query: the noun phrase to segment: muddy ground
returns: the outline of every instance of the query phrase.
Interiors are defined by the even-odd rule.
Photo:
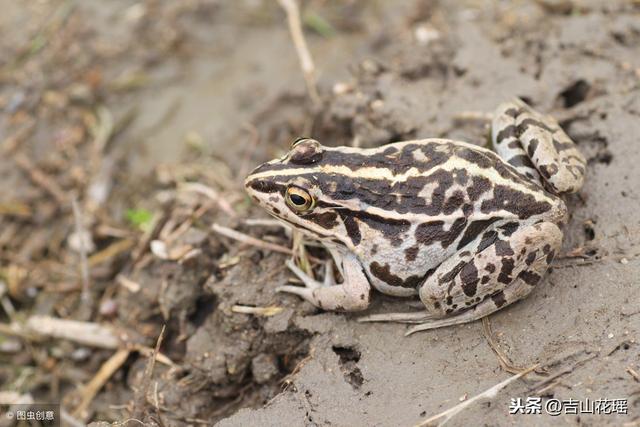
[[[98,421],[153,425],[296,425],[379,426],[414,425],[465,400],[508,378],[514,371],[540,363],[539,370],[513,383],[493,399],[472,405],[450,421],[449,425],[640,425],[640,192],[640,151],[640,2],[545,0],[527,2],[459,1],[304,1],[305,32],[317,69],[322,106],[312,107],[282,13],[275,1],[66,1],[2,2],[0,47],[0,299],[3,307],[0,334],[0,394],[46,402],[61,402],[68,423]],[[402,324],[357,324],[355,315],[322,312],[294,297],[275,293],[273,289],[293,279],[283,266],[287,255],[220,236],[211,225],[230,228],[288,249],[291,240],[281,227],[248,221],[268,218],[242,193],[242,179],[253,166],[283,153],[297,135],[311,135],[328,145],[352,144],[373,146],[410,138],[444,136],[486,145],[487,128],[482,116],[513,95],[557,117],[589,161],[585,188],[568,200],[572,213],[562,253],[547,278],[530,297],[491,316],[489,333],[480,322],[405,336]],[[628,399],[628,415],[508,415],[510,398],[537,396],[547,399]],[[106,326],[119,340],[112,346],[67,340],[37,327],[43,316]],[[405,311],[411,302],[375,295],[370,312]],[[327,255],[311,247],[313,265]]]

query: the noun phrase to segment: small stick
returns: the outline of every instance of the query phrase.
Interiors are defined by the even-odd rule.
[[[156,345],[151,356],[148,361],[146,366],[143,380],[141,385],[135,394],[134,405],[134,409],[132,412],[132,418],[143,419],[144,415],[144,408],[146,405],[147,399],[147,395],[151,381],[152,374],[155,366],[156,358],[158,354],[164,337],[165,325],[163,325],[157,340]]]
[[[278,314],[283,311],[283,307],[275,306],[262,307],[258,307],[238,305],[233,305],[231,311],[235,313],[247,314],[251,314],[265,316],[272,316]]]
[[[74,195],[71,201],[75,224],[76,235],[79,237],[80,245],[79,249],[80,253],[80,265],[82,285],[81,299],[84,304],[90,303],[91,295],[89,290],[90,284],[89,264],[88,263],[87,248],[85,244],[85,238],[89,233],[84,225],[82,213],[77,200]]]
[[[437,425],[441,426],[447,422],[453,417],[476,401],[484,398],[491,399],[496,397],[497,393],[503,389],[512,382],[526,375],[534,370],[538,367],[538,363],[518,374],[513,376],[502,382],[497,384],[483,392],[441,413],[431,417],[419,423],[414,427],[422,427],[427,426],[442,418],[445,418]]]
[[[288,255],[292,255],[292,250],[283,246],[267,242],[258,239],[220,225],[215,223],[211,226],[213,231],[224,236],[241,242],[253,246],[263,249],[283,253]]]
[[[178,191],[193,192],[203,195],[209,198],[216,203],[223,212],[232,217],[236,217],[237,215],[227,200],[220,196],[220,195],[217,191],[210,187],[200,183],[181,183],[178,188]]]
[[[23,154],[19,153],[14,156],[14,160],[19,167],[28,174],[31,181],[49,193],[61,205],[67,204],[67,199],[64,192],[55,181],[55,180],[46,174],[32,163],[30,159]]]
[[[114,349],[119,347],[120,341],[114,332],[110,328],[96,323],[71,320],[36,315],[29,318],[26,324],[28,331],[34,334],[44,335],[76,342],[89,346],[110,349]]]
[[[636,382],[640,382],[640,375],[634,369],[629,366],[626,370],[635,380]]]
[[[307,46],[302,29],[302,27],[298,5],[295,0],[278,0],[281,6],[286,12],[290,34],[293,40],[303,73],[309,94],[313,104],[317,107],[320,105],[320,99],[316,86],[315,67]]]
[[[82,399],[80,403],[76,408],[71,415],[77,418],[85,418],[84,414],[98,392],[108,380],[124,363],[130,354],[130,350],[126,349],[119,349],[103,364],[95,376],[91,380],[82,390]]]
[[[482,318],[483,328],[483,332],[486,339],[490,347],[496,355],[501,366],[503,370],[512,374],[518,374],[525,370],[524,368],[516,367],[512,363],[508,358],[502,351],[494,339],[489,318],[487,317]]]
[[[571,366],[567,368],[561,370],[552,375],[545,379],[533,385],[529,390],[532,391],[536,390],[535,394],[541,394],[539,390],[548,389],[546,386],[562,376],[563,376],[572,372],[578,367],[595,358],[599,355],[594,354],[575,363]]]

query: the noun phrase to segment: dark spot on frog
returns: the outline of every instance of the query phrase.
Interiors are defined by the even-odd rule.
[[[500,308],[506,304],[506,301],[505,296],[503,291],[499,291],[491,297],[496,306],[496,307]]]
[[[443,207],[443,214],[450,215],[462,206],[465,201],[465,197],[462,191],[458,190],[453,193],[453,195],[447,199]]]
[[[416,261],[415,260],[419,251],[419,245],[415,245],[406,249],[405,250],[405,260],[408,262]]]
[[[555,256],[555,251],[551,250],[547,256],[546,260],[547,264],[551,264]]]
[[[466,170],[464,169],[455,169],[454,168],[453,173],[454,182],[459,185],[462,186],[466,185],[466,184],[468,180],[468,174]]]
[[[464,258],[464,257],[468,257],[470,255],[470,251],[462,251],[464,252],[460,252],[459,257]]]
[[[403,220],[387,218],[362,211],[353,211],[339,208],[338,213],[344,222],[347,233],[356,246],[361,241],[361,234],[356,219],[363,222],[371,228],[381,232],[391,243],[394,247],[402,244],[403,240],[403,234],[410,228],[411,224],[408,220]]]
[[[524,270],[517,276],[520,278],[526,283],[531,286],[535,286],[541,279],[541,276],[534,272],[526,270]]]
[[[423,245],[430,245],[436,242],[441,242],[443,248],[446,248],[453,243],[464,229],[466,224],[466,218],[460,217],[455,220],[447,231],[444,230],[445,222],[441,220],[435,221],[431,221],[419,224],[415,232],[416,240]]]
[[[495,246],[495,252],[497,256],[510,256],[514,255],[514,252],[511,247],[508,241],[498,240],[495,243],[494,248]]]
[[[518,155],[511,158],[508,161],[509,164],[517,168],[518,167],[526,167],[530,168],[535,169],[535,167],[528,156],[523,154],[522,155]]]
[[[336,212],[322,212],[320,213],[312,213],[305,215],[305,219],[307,219],[312,222],[326,229],[332,229],[338,225],[337,216]]]
[[[472,182],[471,186],[467,189],[467,193],[471,201],[474,202],[478,200],[482,194],[489,190],[492,186],[491,181],[487,178],[480,176],[472,176]]]
[[[514,125],[510,125],[506,127],[499,131],[496,137],[497,142],[499,143],[508,138],[517,138],[516,131],[516,126]]]
[[[461,158],[482,168],[487,169],[493,167],[494,163],[488,153],[478,151],[465,148],[465,149],[456,150],[456,154]]]
[[[451,297],[450,295],[446,297],[446,305],[447,305],[451,306],[452,304],[452,295]]]
[[[467,262],[463,261],[461,261],[451,270],[448,272],[442,275],[439,280],[439,283],[446,283],[452,281],[458,274]]]
[[[281,211],[277,208],[276,207],[272,207],[273,212],[277,215],[280,215],[281,213]]]
[[[347,215],[347,213],[341,211],[337,211],[340,215],[346,230],[347,234],[355,246],[359,245],[361,241],[361,235],[359,227],[356,220],[351,216]]]
[[[512,107],[504,111],[504,115],[514,118],[521,114],[523,110],[519,108]]]
[[[505,236],[510,236],[517,230],[519,226],[517,222],[509,222],[499,227]]]
[[[370,270],[373,275],[380,280],[392,286],[408,288],[415,288],[424,281],[424,278],[416,275],[411,276],[404,280],[400,277],[391,273],[389,264],[382,265],[375,261],[370,264]]]
[[[540,121],[535,119],[532,117],[528,117],[521,121],[518,127],[520,128],[518,130],[521,135],[525,132],[527,127],[532,126],[543,129],[552,133],[556,130],[546,124]]]
[[[527,147],[527,153],[530,158],[533,158],[537,149],[539,142],[537,139],[533,138],[530,141],[528,146]]]
[[[502,210],[505,210],[516,215],[521,219],[526,219],[534,215],[538,215],[547,212],[551,209],[551,205],[545,201],[538,201],[533,195],[524,193],[504,185],[496,185],[494,189],[494,198],[483,201],[480,208],[481,212],[486,214]]]
[[[510,141],[507,146],[512,149],[521,149],[522,147],[522,146],[519,140],[512,140],[514,141]]]
[[[572,149],[575,147],[574,143],[570,141],[568,142],[563,143],[554,138],[553,141],[553,145],[557,152],[559,153],[566,150]],[[563,163],[568,163],[567,159],[563,159]]]
[[[376,255],[378,251],[378,246],[377,244],[373,244],[372,248],[371,249],[371,253],[372,255]]]
[[[555,164],[551,164],[549,165],[540,165],[538,169],[543,176],[548,179],[554,175],[558,172],[558,166]]]
[[[494,264],[490,263],[485,266],[485,270],[490,273],[491,273],[495,272],[496,268]]]
[[[528,254],[525,261],[526,265],[530,266],[536,259],[537,254],[537,250],[535,250]]]
[[[461,249],[466,246],[471,242],[475,240],[481,232],[488,228],[491,224],[499,219],[498,217],[494,217],[486,220],[471,221],[466,228],[465,232],[463,236],[458,244],[457,249]],[[477,249],[480,253],[486,246]],[[497,237],[497,233],[493,238]],[[492,240],[487,246],[493,242]]]
[[[479,280],[478,275],[478,271],[473,262],[468,262],[462,269],[460,273],[460,278],[462,282],[462,288],[465,295],[470,297],[475,295],[477,288],[477,284]]]
[[[515,266],[514,259],[506,257],[502,259],[502,264],[500,272],[498,277],[498,281],[505,284],[510,284],[512,280],[511,275]]]
[[[485,284],[489,282],[490,280],[490,276],[483,276],[481,280],[481,284]]]

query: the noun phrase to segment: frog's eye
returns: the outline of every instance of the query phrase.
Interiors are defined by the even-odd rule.
[[[302,213],[308,211],[313,208],[314,204],[314,200],[312,196],[305,190],[298,187],[291,186],[287,188],[285,198],[286,204],[294,210]]]

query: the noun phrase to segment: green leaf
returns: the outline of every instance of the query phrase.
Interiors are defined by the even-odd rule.
[[[314,12],[311,11],[304,14],[303,18],[303,22],[305,26],[314,31],[320,35],[324,37],[330,37],[336,35],[336,30],[326,19]]]
[[[126,213],[126,218],[129,223],[143,231],[146,231],[149,227],[153,218],[153,213],[145,209],[128,209]]]

